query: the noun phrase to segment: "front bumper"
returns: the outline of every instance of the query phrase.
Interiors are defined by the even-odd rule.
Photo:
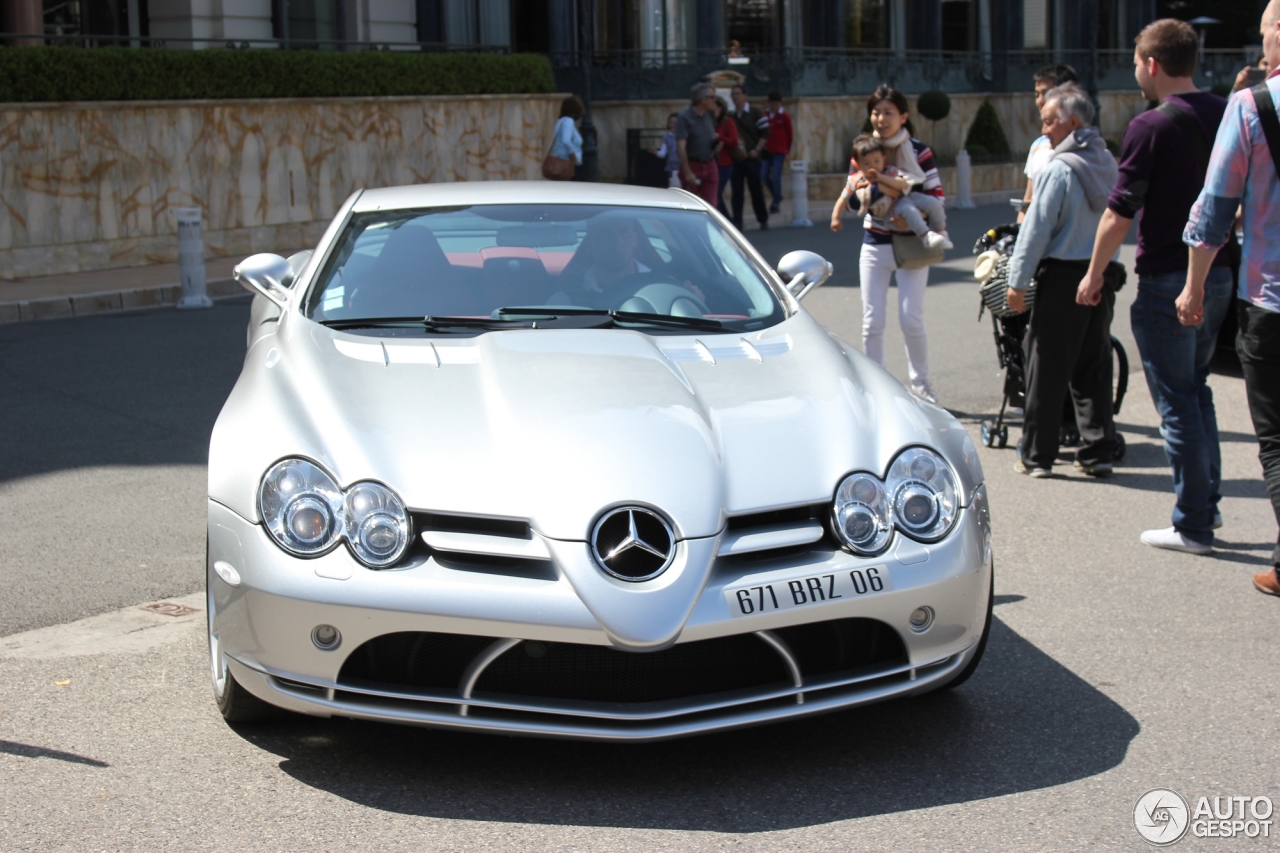
[[[591,650],[611,646],[610,637],[575,590],[561,564],[573,560],[590,561],[585,543],[549,542],[552,558],[541,575],[479,571],[430,556],[407,568],[378,572],[364,569],[342,548],[315,560],[300,560],[283,553],[261,528],[210,500],[209,602],[211,626],[231,673],[244,688],[273,705],[310,715],[339,716],[480,731],[611,740],[662,739],[803,716],[928,691],[952,679],[973,658],[984,627],[991,585],[990,525],[981,488],[946,540],[926,547],[899,535],[887,553],[871,560],[823,547],[757,559],[717,558],[673,647],[614,654],[668,655],[757,635],[761,666],[777,667],[780,654],[789,668],[782,680],[655,701],[601,701],[486,691],[473,663],[456,685],[388,683],[352,678],[344,666],[357,650],[393,634],[458,635],[477,640],[495,660],[525,641]],[[887,567],[893,587],[876,595],[733,618],[725,589],[869,567]],[[878,626],[900,651],[841,671],[805,672],[805,657],[775,642],[815,624]],[[311,641],[312,629],[321,624],[338,627],[343,641],[335,651],[322,651]],[[682,542],[684,560],[712,561],[716,539]],[[907,616],[921,605],[933,609],[934,622],[924,634],[911,631]],[[242,581],[233,588],[212,570],[218,560],[235,567]]]

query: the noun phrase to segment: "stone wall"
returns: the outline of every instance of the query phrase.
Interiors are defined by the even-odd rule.
[[[206,251],[210,258],[313,245],[342,201],[357,188],[459,180],[538,179],[563,94],[528,96],[418,97],[132,103],[0,104],[0,280],[176,261],[175,207],[200,207],[204,212]],[[809,160],[812,198],[828,199],[847,165],[849,144],[865,118],[864,98],[807,98],[788,103],[798,131],[792,157]],[[668,114],[684,108],[682,101],[598,102],[593,112],[599,132],[600,178],[620,182],[625,176],[626,128],[663,128]],[[935,124],[922,120],[916,132],[946,161],[953,159],[984,96],[956,95],[950,117]],[[1040,129],[1031,94],[990,95],[1015,151],[1025,151]],[[1101,94],[1103,133],[1118,140],[1129,120],[1146,106],[1138,93],[1110,92]],[[974,191],[1018,191],[1022,176],[1015,166],[975,170]],[[829,181],[817,177],[822,171],[836,175]]]
[[[0,104],[0,280],[177,260],[175,207],[200,207],[204,212],[205,246],[209,258],[313,245],[343,200],[357,188],[446,181],[538,178],[563,94],[526,96],[418,97],[135,103]]]

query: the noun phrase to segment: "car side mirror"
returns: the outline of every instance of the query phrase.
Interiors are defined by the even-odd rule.
[[[287,260],[279,255],[268,253],[259,253],[245,259],[233,269],[233,277],[247,290],[261,295],[282,308],[287,304],[289,296],[287,284],[292,279],[293,269]]]
[[[815,252],[801,250],[791,252],[782,257],[777,264],[777,273],[784,282],[788,291],[799,301],[813,289],[825,283],[834,272],[834,266]]]

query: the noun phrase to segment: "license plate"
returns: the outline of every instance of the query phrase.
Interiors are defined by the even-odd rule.
[[[724,593],[733,618],[838,601],[862,598],[893,589],[891,575],[887,565],[839,571],[728,589]]]

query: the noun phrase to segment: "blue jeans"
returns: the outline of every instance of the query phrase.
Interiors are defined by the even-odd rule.
[[[1230,269],[1214,266],[1206,279],[1203,305],[1204,321],[1197,326],[1183,326],[1178,322],[1175,301],[1185,286],[1185,272],[1139,276],[1137,297],[1131,308],[1131,327],[1137,343],[1150,393],[1162,421],[1160,430],[1172,470],[1175,498],[1172,525],[1182,534],[1198,543],[1213,544],[1212,525],[1220,498],[1221,466],[1218,430],[1212,392],[1206,383],[1219,329],[1226,315],[1233,285]]]
[[[772,197],[771,207],[777,207],[783,199],[782,188],[782,169],[787,155],[778,153],[769,153],[764,162],[764,181]]]
[[[734,169],[733,165],[725,166],[718,166],[719,181],[717,197],[717,208],[719,212],[727,218],[731,216],[730,212],[724,201],[723,197],[724,193],[729,186]]]

